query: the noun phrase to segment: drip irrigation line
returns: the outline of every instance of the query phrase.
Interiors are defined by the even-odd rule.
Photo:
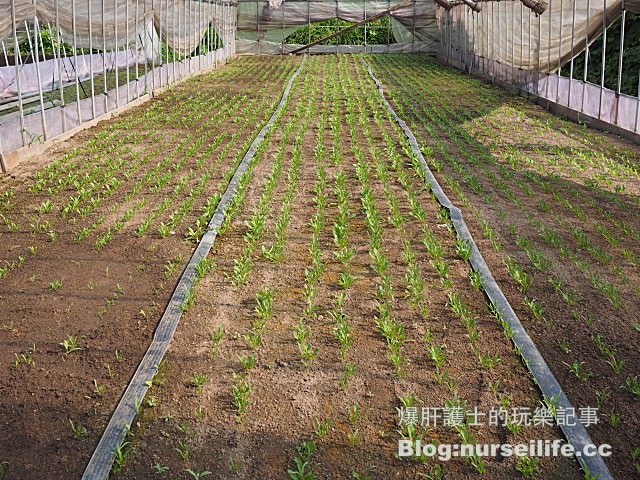
[[[301,71],[306,61],[306,55],[289,80],[279,103],[270,118],[257,135],[238,166],[208,225],[207,229],[183,272],[154,334],[153,340],[138,367],[113,414],[82,476],[82,480],[103,480],[107,478],[112,466],[116,449],[121,446],[126,436],[146,393],[149,388],[174,334],[182,314],[181,308],[187,293],[193,288],[198,276],[196,266],[202,259],[207,257],[217,236],[218,231],[226,216],[226,211],[237,191],[242,176],[246,173],[267,133],[286,104],[293,83]]]
[[[450,218],[460,240],[468,242],[472,249],[470,263],[474,271],[480,274],[484,291],[501,319],[507,322],[513,333],[512,340],[516,348],[520,349],[521,356],[547,402],[553,402],[553,408],[564,408],[567,412],[575,411],[560,385],[514,311],[492,275],[473,238],[463,218],[461,210],[452,204],[426,163],[416,139],[406,122],[400,118],[385,97],[383,85],[375,76],[370,66],[361,53],[362,61],[375,84],[386,108],[404,132],[411,146],[413,155],[418,159],[425,174],[425,180],[430,186],[440,205],[448,210]],[[574,425],[559,425],[567,440],[575,449],[577,461],[583,469],[599,480],[614,480],[600,454],[592,456],[582,455],[586,446],[593,446],[593,442],[585,428],[579,421]]]

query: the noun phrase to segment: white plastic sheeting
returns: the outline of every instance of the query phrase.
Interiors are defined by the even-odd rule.
[[[575,78],[569,78],[551,73],[515,68],[508,64],[464,52],[453,47],[440,52],[439,56],[446,62],[459,69],[473,73],[480,74],[503,83],[515,85],[521,90],[583,115],[620,128],[633,133],[640,133],[640,98],[627,95]]]
[[[77,76],[80,81],[86,80],[93,75],[101,75],[117,68],[121,69],[139,64],[146,63],[146,58],[142,53],[135,50],[125,52],[98,54],[73,56],[53,59],[16,66],[10,66],[0,67],[0,98],[9,98],[18,96],[17,79],[17,72],[19,72],[20,89],[23,95],[39,92],[39,84],[43,90],[52,90],[59,85],[61,80],[63,84],[74,82]],[[37,78],[41,78],[40,84]]]
[[[588,37],[590,44],[601,35],[604,25],[609,26],[622,15],[623,0],[548,0],[549,6],[543,14],[537,17],[519,2],[509,1],[485,3],[481,12],[473,13],[465,6],[456,7],[448,12],[441,8],[438,13],[438,20],[441,38],[456,48],[466,51],[471,48],[476,55],[497,60],[504,64],[508,64],[517,68],[534,69],[541,71],[555,71],[558,67],[584,51]],[[638,8],[640,1],[625,2],[625,8]]]
[[[471,73],[478,73],[501,82],[518,86],[521,90],[533,94],[560,106],[629,132],[640,133],[640,97],[627,95],[582,80],[583,72],[571,71],[570,60],[584,51],[587,45],[598,39],[604,30],[620,17],[624,9],[637,12],[640,2],[616,0],[549,0],[548,10],[538,18],[519,3],[511,2],[499,2],[484,4],[481,13],[473,13],[466,7],[456,7],[447,12],[442,9],[438,11],[440,41],[437,53],[441,58],[456,67]],[[612,48],[620,48],[619,44]]]
[[[151,60],[149,43],[154,45],[153,54],[157,57],[159,53],[159,38],[170,47],[182,55],[190,54],[198,46],[210,24],[227,43],[233,42],[235,30],[228,28],[235,24],[236,9],[235,4],[228,0],[219,0],[207,2],[190,0],[0,0],[0,39],[10,46],[15,42],[12,19],[15,18],[16,33],[22,34],[32,26],[36,16],[40,25],[50,24],[56,31],[62,31],[62,38],[70,44],[75,37],[76,48],[108,50],[130,46],[145,50]]]
[[[285,38],[302,26],[311,23],[338,18],[345,21],[358,22],[401,3],[401,0],[328,0],[278,0],[274,1],[256,0],[239,0],[238,10],[237,52],[243,54],[287,53],[296,47],[284,44]],[[392,35],[397,43],[388,46],[367,46],[366,51],[379,51],[400,53],[413,52],[435,53],[438,39],[438,27],[436,19],[437,5],[431,0],[416,0],[391,13]],[[362,51],[365,47],[353,46],[320,46],[312,48],[311,52]]]
[[[128,103],[149,92],[152,85],[160,86],[170,84],[194,72],[201,70],[205,66],[210,67],[228,57],[230,52],[225,49],[219,50],[177,62],[164,64],[115,89],[109,91],[105,94],[94,98],[88,97],[64,106],[58,106],[25,116],[21,119],[16,117],[0,122],[0,139],[2,151],[5,155],[29,144],[44,140],[43,124],[47,126],[48,138],[52,138],[81,125]]]
[[[232,0],[0,0],[0,37],[3,55],[18,66],[0,67],[0,97],[3,109],[0,118],[0,158],[3,169],[17,158],[15,151],[22,147],[52,138],[125,105],[139,97],[196,72],[211,68],[221,60],[235,55],[235,33],[238,5]],[[106,89],[107,79],[98,77],[112,70],[120,71],[117,85],[110,91],[98,94],[94,88],[88,89],[80,83],[94,77]],[[43,55],[47,32],[67,45],[62,47],[58,41]],[[16,44],[21,44],[22,53],[26,45],[30,54],[16,54]],[[63,87],[74,84],[75,92],[63,95]],[[94,54],[80,54],[76,49],[89,49]],[[24,100],[32,103],[25,109]],[[11,112],[9,108],[18,108],[18,112]]]

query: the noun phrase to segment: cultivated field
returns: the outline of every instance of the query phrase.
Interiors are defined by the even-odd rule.
[[[459,457],[447,462],[424,458],[397,458],[399,438],[442,443],[526,443],[531,439],[562,439],[562,432],[549,419],[554,403],[542,397],[498,315],[488,305],[479,276],[470,270],[470,246],[457,238],[447,214],[437,203],[403,132],[388,113],[360,56],[309,56],[284,107],[243,179],[208,259],[199,265],[200,280],[184,302],[181,322],[124,445],[116,453],[113,478],[341,478],[583,478],[577,461],[569,458]],[[218,71],[188,80],[158,98],[83,133],[48,152],[45,166],[26,165],[0,183],[0,448],[6,478],[79,478],[115,407],[147,347],[181,273],[243,155],[279,101],[287,81],[302,62],[299,57],[241,57]],[[599,424],[587,427],[595,443],[612,443],[614,455],[605,461],[616,478],[633,478],[640,470],[639,372],[640,322],[640,188],[637,145],[557,118],[521,97],[443,67],[425,56],[366,56],[395,110],[409,123],[436,178],[462,212],[494,276],[575,407],[599,407]],[[466,414],[456,425],[413,425],[408,414],[438,408]],[[487,415],[492,409],[501,411],[499,422],[470,421],[473,410]],[[513,409],[539,413],[535,425],[525,427]]]

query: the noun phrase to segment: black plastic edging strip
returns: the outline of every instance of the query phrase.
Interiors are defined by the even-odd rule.
[[[449,211],[451,220],[460,240],[468,242],[472,249],[470,260],[473,270],[480,274],[485,293],[502,319],[508,323],[513,333],[512,341],[520,351],[524,362],[547,401],[553,401],[556,408],[564,408],[569,412],[574,411],[572,406],[561,387],[532,340],[529,336],[492,275],[473,238],[463,218],[461,210],[453,205],[444,192],[426,163],[415,137],[405,121],[399,117],[385,97],[383,86],[375,76],[371,67],[361,54],[362,61],[367,68],[370,76],[375,83],[386,108],[392,115],[404,132],[411,146],[413,155],[418,158],[426,179],[440,204]],[[600,455],[591,456],[581,455],[585,446],[593,444],[589,434],[581,423],[576,421],[577,425],[559,425],[567,440],[574,448],[577,453],[576,458],[583,469],[587,468],[590,474],[601,480],[614,479]]]
[[[122,444],[148,389],[149,388],[178,325],[182,312],[180,307],[183,303],[186,293],[190,291],[198,276],[196,265],[208,255],[217,236],[218,230],[224,221],[227,209],[236,193],[240,180],[249,167],[261,142],[285,105],[294,81],[302,70],[306,60],[306,55],[295,72],[291,77],[276,109],[254,140],[239,164],[220,201],[207,229],[187,265],[174,291],[167,307],[156,329],[152,342],[140,363],[112,416],[82,476],[82,480],[102,480],[108,478],[113,462],[116,448]]]

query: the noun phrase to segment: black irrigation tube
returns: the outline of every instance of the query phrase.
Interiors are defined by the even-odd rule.
[[[492,275],[473,238],[463,218],[461,210],[453,205],[444,192],[426,163],[415,137],[405,121],[400,118],[385,97],[383,86],[375,76],[369,64],[361,54],[362,61],[367,68],[371,78],[375,83],[386,108],[392,115],[404,132],[411,146],[413,155],[418,159],[427,181],[441,206],[447,209],[457,234],[462,241],[467,241],[472,249],[470,260],[473,270],[480,274],[485,293],[501,318],[508,323],[513,333],[512,341],[520,351],[526,365],[546,400],[554,399],[554,406],[573,410],[573,407],[539,351],[525,329]],[[613,480],[612,476],[599,453],[594,456],[581,455],[586,446],[594,445],[589,434],[579,421],[574,425],[559,425],[569,443],[573,445],[576,453],[576,458],[583,469],[588,469],[589,473],[600,480]]]
[[[227,209],[236,193],[240,180],[250,165],[260,144],[285,105],[294,81],[302,70],[306,60],[306,55],[289,81],[278,105],[268,121],[260,131],[245,154],[219,203],[207,229],[187,265],[174,291],[167,307],[157,327],[152,342],[140,363],[112,416],[82,476],[82,480],[102,480],[107,478],[112,467],[116,448],[122,444],[148,389],[154,377],[177,327],[182,313],[181,309],[186,293],[191,290],[198,276],[195,266],[208,255],[217,236],[219,229],[225,218]]]

